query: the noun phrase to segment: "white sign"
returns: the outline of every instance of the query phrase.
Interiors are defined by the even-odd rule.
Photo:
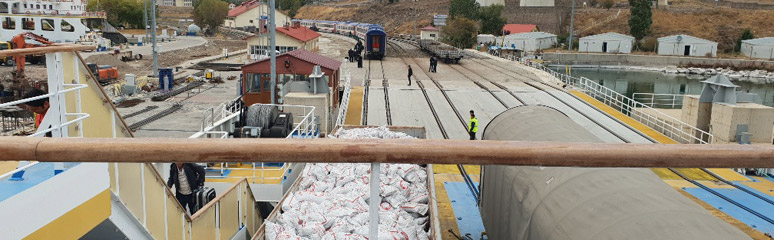
[[[441,19],[439,18],[445,19],[449,17],[446,15],[434,15],[434,18],[439,19]]]
[[[433,21],[433,25],[438,26],[446,26],[446,19],[434,19]]]

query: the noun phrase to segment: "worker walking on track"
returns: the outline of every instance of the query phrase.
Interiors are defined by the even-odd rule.
[[[411,78],[413,74],[413,71],[410,65],[408,65],[408,86],[411,86]]]
[[[476,118],[473,110],[471,110],[470,113],[470,119],[469,123],[468,130],[470,136],[470,140],[476,140],[476,134],[478,126],[479,126],[477,118]]]

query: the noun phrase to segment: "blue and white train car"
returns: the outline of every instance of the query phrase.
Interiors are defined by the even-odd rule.
[[[382,27],[378,25],[374,25],[368,29],[365,35],[366,43],[366,48],[365,46],[366,54],[367,59],[381,59],[385,56],[386,48],[386,33]]]

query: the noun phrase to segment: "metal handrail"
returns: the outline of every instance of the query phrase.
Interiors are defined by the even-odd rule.
[[[343,94],[341,103],[339,106],[339,112],[336,123],[336,127],[341,126],[343,126],[346,120],[346,116],[350,99],[351,91],[351,84],[350,82],[351,78],[349,70],[347,70],[345,74],[345,89]]]
[[[603,103],[661,133],[674,140],[684,143],[695,143],[706,144],[714,142],[714,136],[711,134],[664,113],[652,107],[648,106],[584,77],[575,77],[560,73],[548,68],[541,64],[527,61],[525,65],[541,70],[550,74],[565,83],[580,90]],[[640,110],[645,108],[648,112]],[[655,115],[648,113],[649,112],[655,113]]]
[[[655,108],[663,107],[674,108],[682,106],[682,102],[685,94],[667,94],[645,93],[633,93],[632,99],[640,101],[640,103]]]

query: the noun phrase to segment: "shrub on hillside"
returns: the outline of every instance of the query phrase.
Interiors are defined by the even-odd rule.
[[[656,51],[657,47],[658,41],[656,38],[650,37],[648,38],[646,38],[641,41],[639,49],[642,51],[648,52],[652,52]]]
[[[603,0],[603,7],[608,10],[613,7],[614,3],[615,3],[614,0]]]

